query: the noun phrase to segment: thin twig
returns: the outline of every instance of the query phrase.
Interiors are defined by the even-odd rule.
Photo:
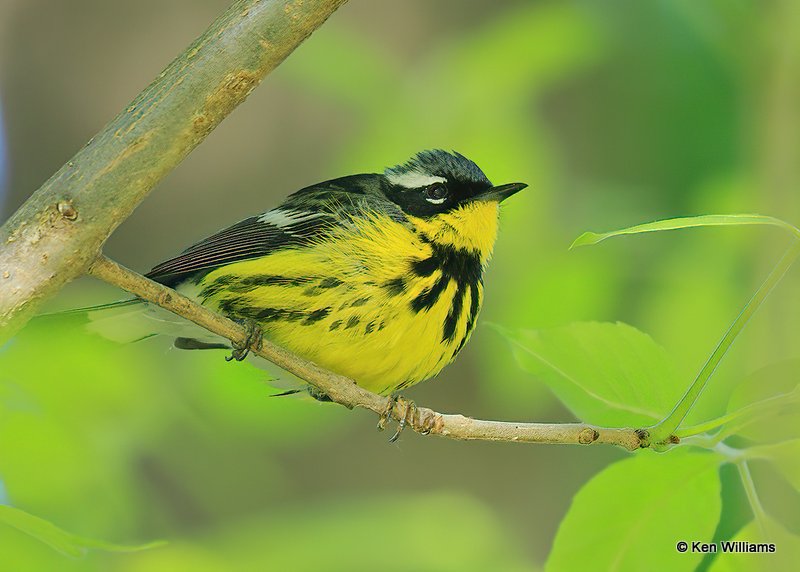
[[[639,449],[644,439],[635,429],[598,427],[577,423],[525,423],[479,420],[455,414],[444,414],[422,407],[414,407],[409,411],[409,402],[404,400],[394,402],[388,398],[365,390],[353,380],[326,370],[262,338],[250,348],[252,352],[302,379],[325,394],[333,401],[349,408],[360,407],[382,415],[391,407],[390,416],[399,421],[409,413],[408,426],[421,433],[438,435],[461,440],[478,440],[556,444],[612,444],[631,450]],[[243,326],[200,305],[171,289],[150,280],[101,255],[88,270],[90,274],[174,313],[204,328],[237,344],[244,344],[248,333]]]
[[[795,406],[800,402],[800,384],[791,391],[774,395],[759,401],[748,404],[736,410],[711,420],[695,425],[679,429],[675,434],[682,439],[710,432],[717,429],[723,428],[712,436],[715,442],[720,442],[751,424],[756,422],[771,414],[779,414],[781,410]]]

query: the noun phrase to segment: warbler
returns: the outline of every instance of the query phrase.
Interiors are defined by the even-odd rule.
[[[494,186],[476,164],[459,153],[430,149],[380,174],[357,174],[319,183],[294,192],[279,207],[246,219],[191,246],[176,257],[155,266],[146,276],[167,286],[232,319],[257,325],[267,339],[332,371],[354,379],[362,388],[389,395],[436,375],[459,354],[474,329],[484,296],[482,275],[491,255],[498,231],[499,203],[527,186],[524,182]],[[186,350],[227,347],[201,337],[177,336],[175,346]],[[151,319],[144,324],[155,333],[168,322]],[[102,330],[107,320],[98,320],[95,328]],[[142,338],[145,330],[127,333]],[[128,300],[123,306],[144,304]]]

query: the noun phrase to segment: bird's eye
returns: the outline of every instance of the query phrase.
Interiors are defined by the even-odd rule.
[[[432,204],[443,204],[447,198],[448,194],[447,189],[443,183],[435,183],[426,187],[423,192],[425,199]]]

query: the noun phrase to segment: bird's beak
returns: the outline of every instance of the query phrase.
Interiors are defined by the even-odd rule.
[[[474,197],[474,200],[483,201],[493,201],[500,202],[515,194],[528,186],[526,183],[511,183],[492,187],[486,191]]]

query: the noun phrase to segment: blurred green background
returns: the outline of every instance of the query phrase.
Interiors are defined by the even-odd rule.
[[[496,254],[486,277],[487,298],[478,329],[456,364],[406,395],[437,410],[495,419],[570,421],[573,417],[538,380],[518,369],[505,341],[485,323],[528,328],[552,327],[578,320],[625,321],[650,334],[669,351],[687,383],[784,248],[785,237],[773,229],[704,229],[632,238],[570,252],[569,243],[584,230],[606,230],[675,215],[756,211],[800,224],[800,2],[783,1],[624,1],[351,0],[300,48],[153,193],[107,242],[106,254],[141,272],[223,226],[276,205],[286,194],[311,183],[350,173],[378,171],[428,147],[455,149],[476,161],[494,182],[527,181],[531,188],[504,204]],[[457,442],[405,433],[397,444],[374,431],[374,415],[295,399],[271,399],[264,373],[248,364],[227,364],[218,352],[177,352],[161,340],[121,347],[89,336],[78,319],[29,327],[0,351],[0,499],[76,533],[125,544],[166,538],[167,547],[131,554],[94,553],[71,560],[11,528],[0,526],[0,569],[17,571],[64,570],[158,571],[163,570],[536,570],[542,567],[573,494],[599,470],[626,455],[615,449]],[[0,11],[0,219],[4,220],[225,8],[228,1],[2,0]],[[720,414],[735,383],[759,368],[799,356],[800,274],[794,269],[738,340],[694,412],[697,420]],[[800,534],[800,497],[757,463],[754,477],[764,484],[766,510]],[[119,299],[119,291],[84,278],[65,289],[47,308],[57,310]],[[723,528],[731,535],[751,519],[739,485],[723,471]]]

